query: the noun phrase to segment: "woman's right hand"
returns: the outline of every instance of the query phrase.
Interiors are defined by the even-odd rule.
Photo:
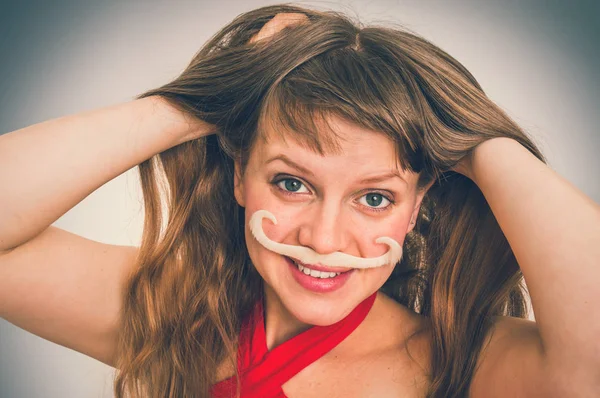
[[[211,124],[225,120],[231,121],[226,112],[231,106],[239,100],[232,91],[222,88],[237,80],[246,82],[238,85],[242,91],[247,90],[242,96],[253,92],[253,86],[243,74],[246,70],[230,70],[226,76],[221,75],[219,71],[224,68],[215,68],[219,61],[215,61],[215,57],[208,52],[209,45],[197,55],[179,78],[163,86],[145,93],[142,98],[152,98],[156,104],[154,118],[159,118],[162,125],[166,126],[165,135],[174,140],[176,145],[215,133],[225,126]],[[308,15],[300,13],[278,13],[263,25],[261,29],[248,40],[247,44],[253,44],[270,40],[277,33],[283,29],[309,21]],[[211,46],[216,47],[223,45],[218,38]],[[183,110],[191,107],[198,107],[198,111]],[[179,97],[183,88],[186,96]],[[228,62],[236,63],[229,58]],[[239,124],[235,129],[240,130]],[[170,96],[175,98],[169,101]],[[205,112],[206,117],[201,116]]]
[[[215,126],[197,118],[179,109],[166,99],[158,95],[149,97],[155,100],[157,115],[165,121],[165,134],[168,134],[176,140],[175,146],[191,140],[197,139],[214,133],[216,129]]]
[[[278,13],[271,20],[264,25],[258,33],[251,37],[248,43],[253,43],[267,39],[280,31],[286,27],[301,24],[309,21],[308,17],[304,14],[300,13]]]

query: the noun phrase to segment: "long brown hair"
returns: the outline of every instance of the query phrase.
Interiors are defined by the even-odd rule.
[[[336,136],[316,131],[315,122],[333,114],[390,137],[396,144],[399,163],[404,169],[419,173],[419,189],[433,182],[423,201],[415,229],[405,238],[405,255],[381,290],[401,303],[430,319],[432,342],[429,393],[431,397],[466,397],[482,345],[495,315],[526,316],[522,276],[513,253],[481,191],[471,180],[450,170],[477,145],[493,137],[513,137],[543,161],[541,153],[521,129],[487,97],[473,76],[456,60],[426,40],[399,27],[365,27],[336,12],[323,12],[287,5],[264,7],[241,15],[215,35],[194,57],[185,71],[172,82],[139,96],[159,95],[191,115],[215,126],[215,134],[181,144],[138,165],[145,204],[145,223],[137,270],[129,280],[123,306],[115,385],[116,397],[208,397],[219,364],[228,362],[235,369],[237,335],[242,319],[262,292],[262,281],[251,263],[244,241],[244,209],[236,204],[233,192],[234,159],[240,158],[244,167],[264,122],[276,123],[321,154],[335,149]],[[309,16],[309,23],[286,29],[266,43],[247,44],[250,37],[279,12],[300,12]],[[166,202],[167,218],[163,225],[162,202]]]

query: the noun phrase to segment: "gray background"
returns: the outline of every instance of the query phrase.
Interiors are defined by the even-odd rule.
[[[600,142],[599,89],[600,83],[599,9],[592,2],[492,1],[362,1],[300,2],[343,11],[358,16],[362,22],[396,21],[431,40],[463,63],[479,81],[488,95],[531,134],[547,156],[551,167],[596,201],[600,203]],[[239,13],[264,5],[278,3],[263,1],[110,1],[28,1],[0,2],[0,134],[48,119],[129,100],[139,93],[169,81],[183,69],[191,57],[207,39]],[[111,397],[113,369],[93,359],[41,339],[0,319],[0,398],[65,397]],[[57,221],[54,225],[90,238],[108,243],[137,245],[141,236],[142,219],[139,186],[134,171],[130,170],[99,189]]]

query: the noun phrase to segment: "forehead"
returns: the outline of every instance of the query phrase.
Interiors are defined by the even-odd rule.
[[[362,127],[335,115],[327,115],[322,118],[314,118],[314,131],[295,131],[269,120],[262,123],[254,151],[257,158],[265,160],[280,153],[288,153],[323,159],[344,159],[350,162],[364,163],[367,161],[378,164],[385,163],[390,167],[399,168],[396,150],[394,142],[385,134]]]

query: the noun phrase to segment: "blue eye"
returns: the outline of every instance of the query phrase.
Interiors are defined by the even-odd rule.
[[[366,207],[371,211],[378,212],[387,210],[390,206],[394,204],[394,201],[385,195],[378,192],[369,192],[361,197],[359,201],[362,206]],[[300,180],[293,178],[280,178],[282,179],[277,179],[272,182],[281,192],[287,195],[293,195],[297,193],[311,193]],[[388,202],[385,206],[381,206],[381,204],[387,202]],[[304,187],[304,191],[300,191],[302,187]],[[365,199],[365,203],[361,203],[363,199]]]
[[[373,193],[368,193],[365,195],[361,197],[361,199],[366,198],[365,202],[366,202],[365,206],[371,207],[375,209],[383,209],[388,207],[392,202],[382,194],[375,192],[371,192]],[[389,203],[387,205],[380,207],[379,206],[386,201]]]
[[[276,185],[281,189],[288,192],[298,192],[300,188],[300,187],[304,185],[303,183],[296,179],[289,178],[285,178],[275,182]],[[281,186],[282,184],[280,183],[283,183],[283,187]]]

